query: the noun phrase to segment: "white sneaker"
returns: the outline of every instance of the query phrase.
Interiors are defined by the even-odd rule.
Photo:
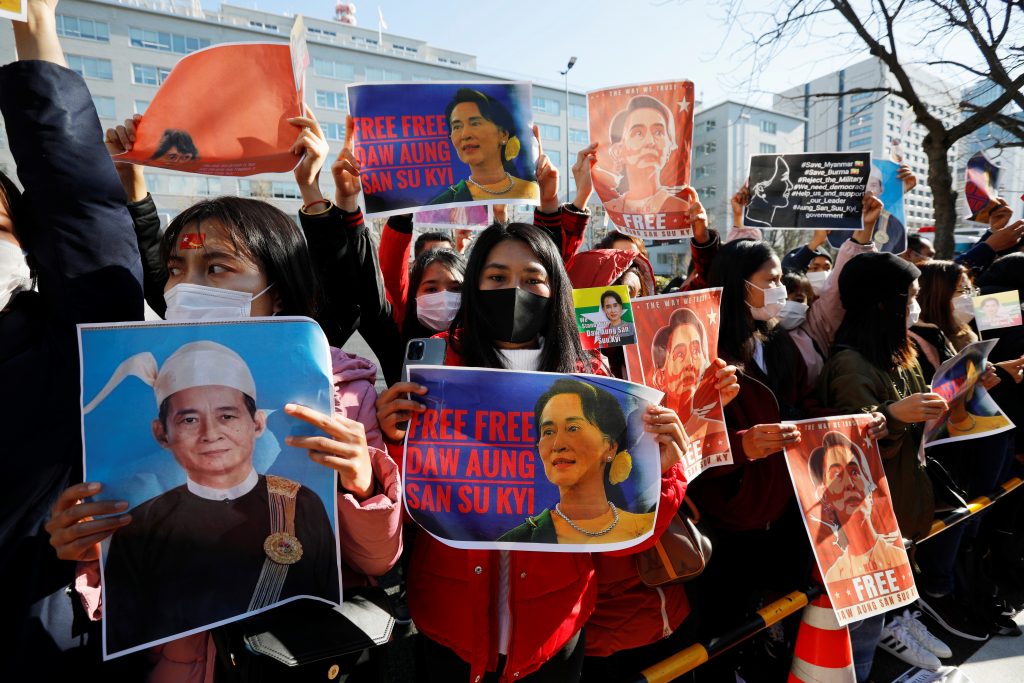
[[[951,648],[945,643],[930,633],[923,623],[919,621],[920,611],[912,612],[906,608],[901,615],[895,617],[892,621],[899,621],[920,644],[939,658],[948,658],[953,656]]]
[[[941,663],[935,655],[923,647],[910,633],[901,621],[894,620],[883,627],[879,647],[894,656],[911,665],[934,671],[940,667]]]

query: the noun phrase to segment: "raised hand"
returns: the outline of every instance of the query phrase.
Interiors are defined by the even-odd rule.
[[[358,196],[361,191],[360,170],[360,165],[354,154],[354,119],[350,116],[346,116],[346,131],[344,145],[336,161],[332,164],[331,171],[336,186],[335,199],[335,204],[344,211],[351,212],[358,208]]]
[[[284,408],[284,412],[322,430],[329,436],[287,437],[285,442],[290,446],[306,449],[311,460],[334,470],[338,473],[341,487],[361,502],[372,495],[374,488],[374,477],[363,424],[342,415],[328,415],[304,406],[289,403]]]
[[[288,119],[288,123],[302,129],[296,141],[289,150],[293,155],[302,157],[293,172],[305,205],[324,198],[319,186],[319,176],[329,152],[329,145],[321,128],[312,111],[303,103],[303,116]]]

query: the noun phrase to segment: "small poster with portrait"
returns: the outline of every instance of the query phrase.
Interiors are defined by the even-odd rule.
[[[948,405],[948,410],[938,418],[925,423],[920,456],[924,464],[924,448],[939,444],[983,437],[1013,429],[1014,425],[980,382],[985,371],[988,355],[999,339],[994,339],[971,343],[937,369],[931,383],[932,392],[941,395]]]
[[[972,298],[973,305],[977,327],[979,332],[995,329],[1018,326],[1022,325],[1022,312],[1018,289],[981,295]]]
[[[573,297],[579,334],[584,348],[588,350],[623,346],[636,343],[635,329],[633,323],[628,288],[624,285],[612,285],[604,287],[573,289]]]
[[[413,216],[414,225],[418,228],[428,230],[440,230],[456,229],[481,231],[487,228],[491,222],[491,207],[486,205],[460,205],[441,209],[428,209],[415,212]]]
[[[27,20],[27,14],[28,0],[0,0],[0,18],[4,18],[24,22]]]
[[[240,176],[292,170],[300,159],[290,152],[302,129],[288,123],[288,119],[302,115],[303,92],[296,78],[303,78],[304,70],[301,59],[293,60],[290,44],[240,43],[215,45],[198,50],[181,58],[171,71],[163,67],[151,67],[152,73],[144,76],[160,86],[138,124],[133,149],[116,157],[117,161],[213,176]]]
[[[992,210],[998,206],[996,200],[998,196],[997,187],[1000,171],[1000,167],[993,163],[983,151],[979,151],[968,160],[965,170],[965,185],[964,192],[969,212],[968,220],[984,224],[988,223]]]
[[[918,596],[912,570],[897,522],[877,443],[867,436],[873,417],[865,414],[795,421],[802,437],[799,444],[784,448],[785,458],[817,565],[839,624],[844,625],[900,608],[915,601]]]
[[[456,548],[553,552],[596,552],[627,549],[649,538],[653,532],[661,491],[661,461],[659,444],[642,419],[649,406],[660,403],[661,392],[612,378],[599,376],[415,365],[408,368],[410,380],[428,389],[419,399],[427,410],[413,413],[407,431],[402,471],[405,508],[415,522],[442,543]]]
[[[381,217],[427,209],[438,209],[474,204],[539,204],[540,189],[535,176],[539,145],[532,132],[531,86],[530,82],[400,82],[348,84],[347,89],[349,108],[354,121],[354,155],[359,163],[366,217]]]
[[[743,215],[743,226],[761,229],[807,229],[858,230],[862,228],[863,216],[863,200],[871,167],[871,154],[866,152],[833,152],[797,154],[764,154],[751,156],[748,179],[750,198]]]
[[[691,447],[684,457],[684,469],[687,480],[691,482],[702,472],[712,467],[733,463],[724,417],[724,407],[712,363],[717,357],[722,288],[713,288],[645,297],[634,298],[631,305],[638,343],[624,348],[628,379],[665,392],[665,405],[675,410],[683,422]]]
[[[288,444],[286,438],[322,435],[314,426],[282,410],[291,402],[330,416],[333,406],[330,351],[320,326],[309,318],[280,317],[196,324],[169,322],[80,325],[84,481],[99,482],[104,488],[89,501],[126,501],[129,520],[102,543],[101,566],[104,658],[113,658],[226,624],[303,597],[341,604],[335,471],[310,459],[308,451]]]
[[[873,158],[867,184],[867,192],[881,200],[884,205],[873,234],[873,241],[879,251],[897,254],[903,253],[907,247],[907,239],[904,200],[904,187],[903,180],[897,177],[899,170],[899,163]],[[828,236],[830,245],[838,249],[852,235],[850,231],[831,230]]]
[[[688,212],[697,195],[690,186],[691,153],[694,109],[694,84],[689,80],[619,86],[588,92],[589,141],[599,143],[596,164],[592,169],[594,188],[603,203],[608,218],[624,233],[645,239],[668,240],[692,236]]]

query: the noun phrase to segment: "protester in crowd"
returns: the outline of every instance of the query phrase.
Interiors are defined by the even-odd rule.
[[[448,329],[461,304],[461,292],[465,271],[465,261],[461,255],[449,249],[432,249],[421,254],[414,263],[410,278],[410,290],[415,295],[409,302],[401,329],[404,343],[413,338],[429,337]]]
[[[783,272],[794,272],[804,274],[811,280],[812,285],[816,285],[815,291],[820,290],[833,267],[834,260],[828,249],[828,230],[816,230],[809,242],[788,252],[782,260]],[[811,273],[818,273],[819,275],[811,277]]]
[[[27,0],[27,21],[12,21],[14,46],[18,61],[0,67],[0,106],[9,146],[24,193],[0,172],[0,384],[3,388],[0,415],[6,471],[13,488],[0,505],[4,519],[0,536],[0,577],[7,588],[8,629],[4,648],[12,657],[8,667],[14,671],[16,656],[40,680],[77,680],[136,676],[131,658],[100,666],[100,630],[82,619],[81,605],[67,592],[74,580],[75,563],[60,561],[48,545],[44,525],[61,491],[81,478],[80,372],[76,324],[140,320],[143,314],[142,271],[123,191],[101,141],[102,130],[85,80],[68,69],[56,32],[55,1]]]
[[[913,264],[918,265],[927,261],[934,257],[936,253],[932,241],[924,237],[918,233],[911,233],[907,239],[907,250],[900,256]]]
[[[212,306],[221,318],[225,313],[219,301],[225,295],[242,296],[234,316],[301,315],[316,318],[322,302],[308,246],[296,224],[275,207],[257,200],[225,197],[198,203],[176,216],[160,240],[168,277],[165,287],[166,315],[171,321],[207,318]],[[283,412],[321,428],[326,435],[314,437],[288,437],[287,444],[308,449],[311,460],[339,472],[338,527],[342,562],[352,570],[343,572],[346,583],[365,581],[359,577],[383,575],[395,562],[401,550],[398,468],[384,450],[374,411],[376,367],[363,359],[332,347],[334,382],[333,415],[326,415],[305,407],[288,404]],[[70,487],[58,498],[47,526],[52,544],[62,559],[84,561],[77,586],[91,618],[100,618],[97,543],[131,519],[121,502],[83,503],[79,501],[102,490],[101,483],[91,482]],[[203,680],[208,654],[206,635],[184,638],[161,646],[151,677],[155,680]],[[302,153],[320,158],[316,150],[306,146]],[[117,513],[101,520],[89,521],[95,515]],[[312,145],[311,135],[303,137],[304,145]]]
[[[888,253],[861,254],[850,261],[838,279],[841,301],[847,313],[836,335],[835,346],[818,382],[819,399],[843,414],[876,411],[885,415],[889,434],[878,442],[899,528],[905,538],[918,539],[928,534],[935,508],[932,484],[918,458],[923,422],[939,417],[947,407],[941,396],[929,392],[907,330],[920,313],[917,301],[919,270],[907,261]],[[850,628],[854,649],[854,664],[858,681],[867,681],[876,648],[883,634],[884,618],[880,616],[862,620]],[[903,643],[910,651],[922,647],[910,639]]]
[[[417,534],[408,580],[410,609],[421,635],[419,665],[428,680],[471,680],[502,667],[501,675],[517,679],[531,674],[538,680],[567,681],[578,680],[584,645],[582,628],[599,594],[594,565],[605,556],[577,554],[538,555],[534,553],[471,551],[449,548],[426,534]],[[447,364],[562,372],[589,371],[604,374],[601,361],[581,350],[569,282],[556,247],[540,228],[513,223],[492,226],[480,234],[468,261],[461,308],[452,326],[453,332],[438,335],[448,342]],[[651,408],[644,421],[662,445],[662,493],[654,537],[660,536],[681,501],[684,484],[681,477],[682,429],[677,415],[665,408]],[[402,398],[408,393],[422,396],[426,389],[404,381],[392,386],[378,399],[378,416],[386,437],[398,445],[405,434],[397,425],[424,408],[419,402]],[[620,563],[635,574],[631,556],[608,561]],[[547,177],[557,188],[557,174]],[[673,615],[684,606],[673,604]]]
[[[828,354],[835,331],[842,320],[843,311],[837,287],[834,282],[847,262],[857,254],[875,251],[872,235],[882,205],[879,199],[865,195],[864,200],[863,228],[852,233],[840,249],[831,276],[823,285],[819,299],[811,303],[803,320],[794,319],[790,313],[787,332],[790,339],[798,348],[809,375],[809,382],[813,385]],[[717,232],[706,227],[706,220],[695,221],[693,225],[694,236],[691,241],[692,260],[699,275],[693,280],[708,286],[707,274],[722,246]],[[788,297],[786,289],[781,287],[781,276],[770,281],[778,283],[779,287],[756,288],[746,281],[737,282],[741,286],[761,293],[757,306],[760,310],[751,314],[766,325],[770,325],[780,314]],[[733,206],[741,211],[749,194],[742,188],[733,198]]]
[[[572,168],[577,190],[573,203],[559,205],[556,187],[553,194],[543,198],[534,213],[534,224],[544,228],[563,252],[563,261],[567,261],[578,249],[589,220],[588,204],[593,189],[590,170],[596,156],[596,142],[580,151]],[[410,246],[413,230],[413,213],[389,217],[382,231],[379,246],[380,266],[388,298],[393,308],[395,320],[401,322],[404,318],[409,289]],[[540,163],[548,158],[542,154],[538,157],[537,180],[542,181],[541,174],[548,174],[549,162],[542,168]],[[506,206],[496,205],[494,210],[496,222],[505,222]],[[358,164],[353,157],[346,156],[347,165],[357,172]],[[469,240],[465,240],[457,249],[461,254]],[[534,133],[540,146],[539,135],[535,129]],[[422,236],[415,241],[418,248]],[[422,252],[415,251],[416,258]],[[544,187],[550,184],[541,182]]]
[[[809,307],[817,298],[807,277],[794,272],[783,273],[781,281],[787,292],[787,299],[778,315],[779,323],[788,330],[797,329],[806,319]]]
[[[993,635],[1013,635],[1019,632],[1015,624],[992,606],[992,595],[967,594],[968,587],[954,585],[954,569],[957,558],[977,534],[977,519],[956,526],[919,547],[915,556],[921,571],[918,579],[922,608],[948,630],[961,637],[977,640]],[[919,265],[921,317],[909,330],[925,378],[932,378],[939,367],[978,337],[967,324],[973,317],[973,297],[976,293],[965,266],[949,261],[931,260]],[[968,500],[990,493],[1006,476],[1014,457],[1014,436],[1012,432],[1004,432],[964,442],[955,442],[928,447],[932,467],[942,466],[963,490]],[[991,364],[979,381],[987,389],[993,388],[1003,379],[1014,382],[1007,371]],[[955,410],[950,421],[957,422]],[[1007,369],[1013,372],[1012,361]]]
[[[622,251],[632,252],[641,254],[644,258],[649,260],[649,254],[643,240],[641,238],[625,234],[617,230],[610,230],[598,243],[594,248],[597,249],[616,249]]]

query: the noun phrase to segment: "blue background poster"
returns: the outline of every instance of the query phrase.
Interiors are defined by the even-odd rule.
[[[630,540],[602,541],[599,535],[585,544],[555,540],[498,539],[553,510],[561,496],[559,487],[549,481],[545,468],[545,452],[562,451],[562,447],[544,449],[536,443],[537,427],[534,412],[536,401],[558,381],[566,378],[580,381],[604,391],[626,425],[617,450],[627,451],[633,468],[622,482],[612,485],[607,478],[617,470],[614,462],[604,469],[604,494],[618,509],[624,528],[633,515],[655,515],[661,488],[660,450],[656,441],[643,429],[642,416],[648,405],[660,402],[661,392],[617,379],[582,375],[424,366],[409,366],[410,380],[429,388],[423,399],[428,410],[410,420],[403,469],[405,508],[417,523],[444,543],[461,548],[538,550],[556,552],[615,550],[632,546],[649,536],[650,530]],[[574,460],[596,455],[565,449]]]
[[[869,176],[867,190],[876,193],[883,203],[883,211],[876,228],[873,239],[879,251],[898,254],[905,252],[907,238],[904,203],[904,190],[903,181],[897,177],[900,164],[887,160],[871,160],[872,169]],[[852,231],[832,230],[828,238],[830,245],[836,248],[841,247],[843,242],[850,237]]]
[[[504,147],[504,166],[510,177],[526,181],[536,196],[535,169],[538,151],[531,129],[531,85],[526,82],[417,82],[411,83],[352,84],[347,87],[349,108],[354,121],[354,154],[359,162],[367,216],[386,216],[426,208],[431,209],[483,201],[470,198],[467,181],[472,171],[470,165],[462,161],[445,115],[448,106],[462,89],[474,90],[490,98],[511,118],[513,130],[506,131],[518,140],[519,150],[513,155],[514,145]],[[490,203],[539,203],[536,199],[525,197],[518,187],[512,192],[501,191],[490,195]],[[460,196],[445,196],[448,189],[462,185]],[[478,163],[477,155],[466,155],[467,162]]]
[[[283,413],[284,404],[294,402],[330,415],[332,403],[329,347],[318,325],[310,319],[283,317],[258,321],[192,324],[158,322],[87,326],[80,328],[83,397],[85,405],[100,393],[121,362],[135,354],[147,351],[154,355],[158,367],[185,343],[202,340],[217,342],[235,351],[246,361],[257,387],[257,408],[267,413],[267,429],[256,441],[253,463],[257,472],[277,475],[299,482],[319,495],[331,520],[332,528],[336,528],[334,471],[311,461],[305,451],[285,445],[286,436],[310,436],[318,433],[315,427]],[[84,466],[87,480],[105,484],[97,500],[128,500],[130,508],[185,483],[185,473],[169,452],[157,445],[150,426],[158,411],[153,388],[135,377],[127,377],[98,406],[83,418]]]

